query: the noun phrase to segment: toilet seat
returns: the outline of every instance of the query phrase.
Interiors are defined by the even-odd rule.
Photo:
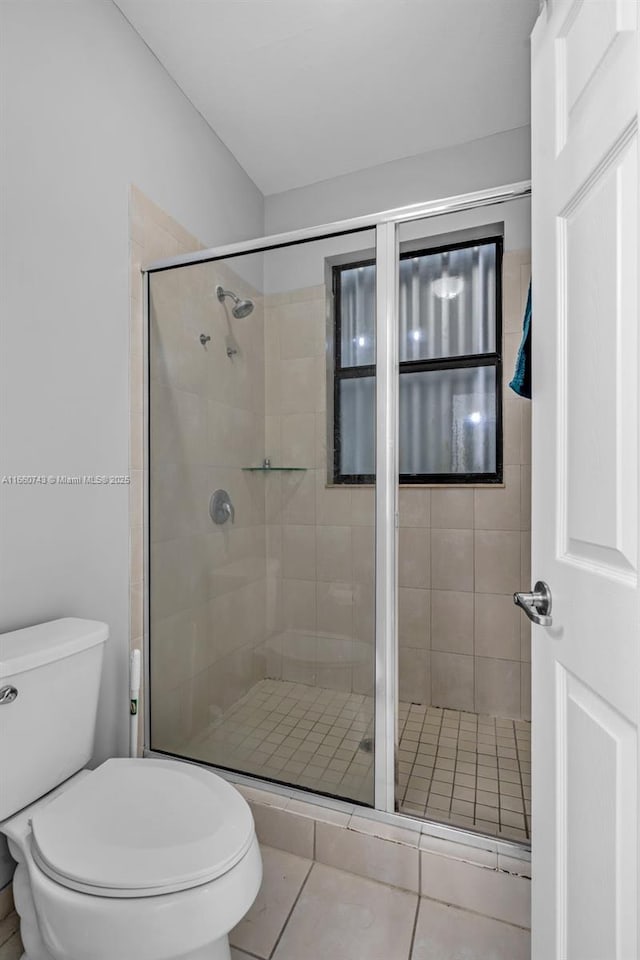
[[[149,759],[111,759],[34,814],[32,821],[31,849],[35,862],[45,874],[61,885],[96,896],[122,898],[155,896],[185,890],[209,882],[230,871],[247,853],[255,836],[252,816],[246,801],[230,784],[206,769],[177,761]]]

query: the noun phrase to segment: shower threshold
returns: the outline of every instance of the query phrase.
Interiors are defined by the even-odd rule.
[[[373,697],[341,692],[284,680],[262,679],[203,732],[175,752],[192,759],[296,787],[371,806],[373,787]],[[398,777],[395,802],[399,813],[479,832],[509,841],[527,842],[531,835],[530,802],[530,722],[497,718],[475,713],[401,702],[399,708]]]

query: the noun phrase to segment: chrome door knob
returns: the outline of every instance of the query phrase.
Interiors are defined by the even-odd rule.
[[[13,702],[18,697],[18,690],[12,685],[5,685],[0,688],[0,705],[9,704]]]
[[[532,593],[514,593],[513,597],[514,603],[522,609],[527,615],[531,621],[539,625],[548,626],[552,626],[551,608],[552,610],[552,598],[549,586],[543,581],[538,581],[535,585]]]

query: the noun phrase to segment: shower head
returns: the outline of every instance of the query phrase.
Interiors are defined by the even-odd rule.
[[[254,308],[254,302],[250,299],[241,299],[232,292],[223,289],[221,285],[216,286],[216,294],[219,301],[223,302],[226,297],[230,297],[234,301],[234,305],[232,309],[232,313],[235,318],[241,319],[250,315]]]

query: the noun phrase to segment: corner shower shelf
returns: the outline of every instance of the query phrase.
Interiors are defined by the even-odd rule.
[[[277,472],[305,472],[308,468],[303,467],[283,466],[265,466],[262,465],[258,466],[243,467],[242,470],[246,472],[260,472],[264,473]]]

